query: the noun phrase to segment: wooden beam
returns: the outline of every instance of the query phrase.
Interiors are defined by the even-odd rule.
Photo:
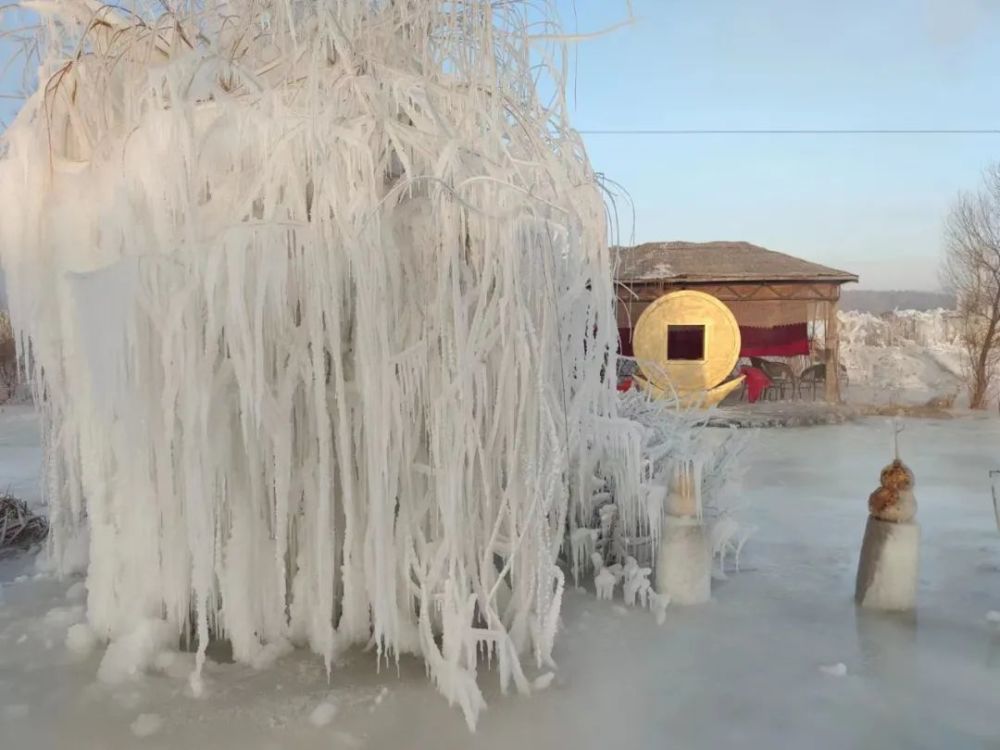
[[[669,292],[685,289],[693,289],[703,291],[717,297],[723,301],[831,301],[839,298],[839,285],[827,283],[780,283],[776,282],[756,283],[739,283],[693,284],[655,282],[638,285],[625,285],[619,293],[619,298],[640,301],[652,301]]]
[[[825,326],[826,372],[826,400],[831,403],[839,403],[841,399],[840,395],[839,372],[839,332],[837,312],[838,306],[836,301],[827,302],[827,313]]]

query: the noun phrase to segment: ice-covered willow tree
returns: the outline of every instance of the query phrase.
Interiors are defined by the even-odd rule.
[[[74,544],[89,544],[87,614],[92,629],[113,642],[154,619],[197,644],[199,671],[210,637],[228,638],[236,659],[253,663],[291,643],[310,646],[330,665],[339,647],[372,642],[382,659],[410,651],[424,657],[432,682],[474,722],[483,701],[476,684],[477,657],[488,653],[503,685],[531,690],[521,665],[550,663],[564,583],[556,558],[577,499],[593,491],[594,467],[612,451],[636,468],[635,447],[615,449],[614,354],[616,334],[604,204],[580,140],[567,124],[559,41],[549,20],[536,24],[539,3],[468,0],[206,0],[109,7],[85,0],[30,2],[38,14],[39,86],[7,132],[0,178],[0,239],[12,315],[43,418],[53,563],[66,569]]]

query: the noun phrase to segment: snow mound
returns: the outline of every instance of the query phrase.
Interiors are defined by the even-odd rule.
[[[118,684],[136,678],[154,667],[159,654],[177,642],[177,632],[165,621],[148,619],[143,621],[129,633],[112,641],[106,651],[98,670],[98,679],[107,684]]]
[[[335,703],[328,701],[324,701],[316,706],[309,715],[309,723],[316,727],[323,727],[331,723],[336,716],[338,709]]]

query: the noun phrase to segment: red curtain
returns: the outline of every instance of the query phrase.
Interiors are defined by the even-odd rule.
[[[807,322],[765,328],[759,327],[740,327],[742,343],[740,352],[740,356],[745,357],[780,356],[787,357],[799,355],[808,355],[810,351]]]
[[[622,356],[626,356],[630,357],[634,355],[632,340],[632,329],[627,327],[622,327],[618,329],[619,333],[619,354]]]
[[[807,323],[804,322],[767,328],[757,327],[741,326],[740,330],[742,342],[740,356],[785,356],[808,355],[810,351]],[[619,331],[619,353],[623,356],[634,356],[632,341],[632,328],[622,327]]]

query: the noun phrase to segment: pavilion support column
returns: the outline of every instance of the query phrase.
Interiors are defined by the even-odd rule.
[[[841,399],[840,394],[839,371],[839,335],[837,311],[838,307],[838,301],[835,297],[826,303],[827,314],[825,323],[826,383],[826,400],[831,403],[839,403]]]

